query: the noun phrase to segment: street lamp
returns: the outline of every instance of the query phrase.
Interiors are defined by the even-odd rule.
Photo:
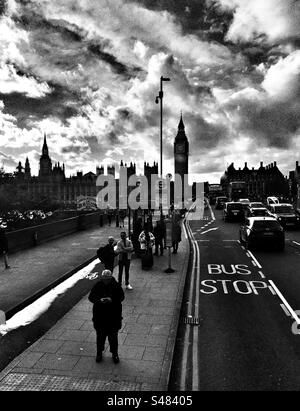
[[[156,104],[158,104],[160,100],[160,174],[161,180],[163,177],[163,82],[166,81],[170,81],[170,78],[165,77],[161,76],[160,79],[160,90],[158,96],[156,96],[156,101],[155,99]],[[162,217],[162,204],[160,205],[161,213],[161,219]]]

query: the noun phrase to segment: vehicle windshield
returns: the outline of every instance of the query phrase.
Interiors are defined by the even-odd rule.
[[[274,220],[275,221],[269,220],[265,220],[267,221],[261,220],[263,221],[254,221],[253,226],[252,228],[255,230],[275,229],[277,229],[281,227],[278,221]]]
[[[216,199],[219,201],[226,201],[227,199],[227,197],[220,197]]]
[[[234,204],[228,204],[227,209],[230,210],[241,210],[243,209],[243,205],[241,203],[238,203]]]
[[[284,205],[279,205],[274,207],[276,213],[293,213],[294,211],[293,207],[288,205],[282,206]]]

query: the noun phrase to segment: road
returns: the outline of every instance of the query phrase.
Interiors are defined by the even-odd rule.
[[[197,219],[188,221],[188,233],[192,239],[192,250],[190,276],[186,289],[182,313],[183,317],[191,319],[196,325],[182,324],[179,331],[172,378],[171,389],[206,391],[215,390],[298,390],[300,385],[300,335],[297,335],[297,320],[300,324],[296,311],[300,308],[300,231],[286,231],[286,252],[259,250],[246,251],[239,242],[239,223],[225,223],[222,219],[222,211],[211,210],[206,212],[202,220]],[[189,218],[195,218],[191,213]]]

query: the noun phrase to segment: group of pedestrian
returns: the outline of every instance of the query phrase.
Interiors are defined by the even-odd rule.
[[[104,246],[99,248],[97,252],[97,256],[104,265],[104,268],[108,270],[113,273],[115,265],[115,260],[118,255],[118,264],[119,268],[118,279],[119,284],[122,285],[123,272],[125,269],[125,285],[126,289],[132,290],[133,289],[129,282],[129,273],[132,251],[133,253],[133,245],[131,240],[127,238],[127,235],[125,231],[122,231],[120,235],[120,240],[116,242],[113,236],[108,237],[108,243]]]
[[[123,271],[125,271],[125,288],[129,290],[133,289],[129,282],[129,276],[131,257],[134,249],[132,241],[128,238],[126,232],[122,230],[119,241],[115,241],[114,237],[110,236],[106,245],[98,249],[97,254],[104,266],[100,279],[92,289],[89,295],[89,300],[93,305],[93,323],[96,333],[96,347],[97,351],[96,358],[97,363],[101,362],[103,358],[103,352],[105,348],[105,342],[108,337],[108,340],[113,362],[117,364],[120,361],[118,353],[118,333],[122,326],[122,302],[125,296],[122,286]],[[163,220],[157,221],[152,233],[150,229],[149,224],[146,223],[138,237],[138,241],[140,245],[142,265],[142,269],[147,269],[153,267],[153,247],[155,246],[155,255],[163,255],[166,244],[166,228]],[[173,218],[172,231],[172,241],[173,253],[177,253],[178,249],[178,245],[181,240],[181,228],[180,223]],[[118,281],[113,276],[116,257],[118,260]]]

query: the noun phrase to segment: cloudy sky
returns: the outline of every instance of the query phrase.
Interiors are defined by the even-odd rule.
[[[258,167],[261,160],[267,163],[277,161],[281,170],[286,174],[300,157],[300,0],[43,0],[0,0],[0,161],[7,170],[12,170],[28,155],[34,175],[38,172],[38,163],[44,131],[46,132],[52,161],[66,162],[67,176],[78,170],[95,171],[96,165],[118,163],[122,159],[139,163],[159,160],[159,106],[154,103],[159,90],[159,77],[163,75],[171,78],[171,83],[164,83],[164,171],[173,173],[173,143],[182,110],[187,133],[190,143],[190,171],[199,175],[198,181],[218,182],[227,164],[234,162],[240,168],[247,160],[249,167]]]

